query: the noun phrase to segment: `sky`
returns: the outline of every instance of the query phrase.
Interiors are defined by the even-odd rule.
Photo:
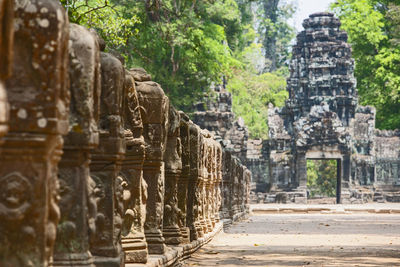
[[[296,29],[299,33],[302,29],[303,31],[302,23],[304,19],[308,18],[309,15],[313,13],[318,12],[327,11],[328,8],[330,3],[334,2],[334,0],[293,0],[293,1],[297,6],[297,11],[295,15],[294,14],[294,19],[291,23]]]

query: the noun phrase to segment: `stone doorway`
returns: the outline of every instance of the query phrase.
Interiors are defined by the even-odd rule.
[[[335,204],[339,204],[341,201],[341,159],[339,158],[332,159],[320,158],[307,158],[307,203],[324,204],[332,204],[332,198]]]

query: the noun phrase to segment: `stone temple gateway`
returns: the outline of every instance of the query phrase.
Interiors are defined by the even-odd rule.
[[[304,30],[297,37],[297,42],[294,46],[287,87],[289,98],[281,109],[270,107],[268,117],[270,139],[262,150],[268,150],[270,196],[275,194],[276,202],[279,195],[297,203],[305,203],[307,199],[307,159],[337,159],[337,202],[345,203],[357,201],[381,200],[396,201],[400,200],[400,177],[400,131],[380,131],[375,129],[375,108],[359,106],[354,73],[354,61],[351,57],[351,48],[347,42],[347,33],[339,28],[341,22],[330,13],[315,13],[303,22]]]

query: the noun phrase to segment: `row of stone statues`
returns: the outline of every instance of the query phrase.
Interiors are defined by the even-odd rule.
[[[183,113],[174,108],[160,86],[142,69],[127,70],[116,56],[104,52],[106,46],[97,33],[75,24],[69,24],[65,11],[56,0],[33,0],[21,1],[1,0],[0,5],[0,68],[0,255],[0,266],[121,266],[125,263],[146,263],[150,254],[165,254],[170,247],[190,243],[213,231],[221,219],[235,220],[247,213],[251,174],[240,162],[221,146],[208,131],[202,130]]]

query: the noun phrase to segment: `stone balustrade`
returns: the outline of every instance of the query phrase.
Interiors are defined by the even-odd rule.
[[[130,266],[172,266],[208,241],[226,225],[245,216],[249,211],[249,198],[251,174],[222,142],[218,141],[213,134],[193,123],[186,114],[173,108],[161,87],[142,69],[126,69],[116,56],[105,52],[104,43],[95,32],[78,25],[68,23],[65,11],[57,1],[47,0],[4,1],[0,4],[0,25],[3,30],[0,34],[0,145],[0,266]]]

